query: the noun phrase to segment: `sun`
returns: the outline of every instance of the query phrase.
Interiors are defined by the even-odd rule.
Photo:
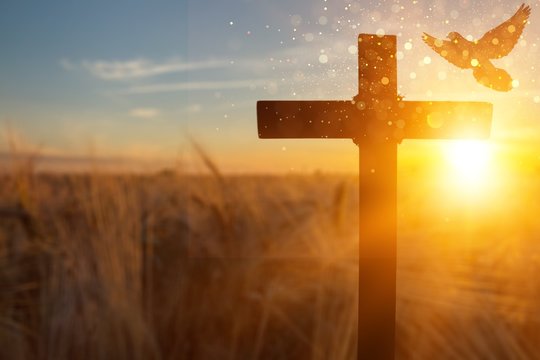
[[[491,168],[492,149],[489,141],[475,141],[464,140],[460,141],[453,141],[449,142],[443,146],[444,155],[449,164],[449,176],[458,183],[459,186],[465,189],[477,189],[481,188],[483,184],[489,183]]]

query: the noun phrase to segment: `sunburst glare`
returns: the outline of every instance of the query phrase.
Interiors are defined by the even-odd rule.
[[[454,182],[464,190],[478,190],[484,187],[485,184],[490,181],[492,169],[490,165],[493,152],[492,146],[486,141],[476,141],[464,140],[462,141],[453,141],[443,145],[444,154],[449,164],[449,172],[450,180]]]

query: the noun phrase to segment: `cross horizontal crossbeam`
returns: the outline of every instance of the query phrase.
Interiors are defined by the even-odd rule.
[[[492,115],[492,104],[483,102],[415,101],[397,101],[391,111],[379,111],[375,109],[361,109],[367,105],[360,101],[343,100],[345,101],[257,101],[257,114],[259,138],[359,138],[367,136],[374,132],[384,132],[385,136],[399,141],[403,139],[441,139],[488,138],[490,134],[490,126]]]

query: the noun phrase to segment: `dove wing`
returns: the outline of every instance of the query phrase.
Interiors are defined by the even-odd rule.
[[[487,58],[492,59],[502,58],[510,53],[518,41],[528,20],[531,10],[529,6],[522,4],[515,14],[509,19],[493,29],[484,34],[482,38],[478,40],[477,48],[480,53]]]
[[[465,69],[470,68],[471,66],[469,58],[462,55],[464,49],[458,42],[454,42],[446,40],[442,40],[434,37],[424,32],[423,41],[441,56],[454,65],[460,68]]]

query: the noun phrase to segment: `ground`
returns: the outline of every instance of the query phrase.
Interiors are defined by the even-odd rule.
[[[38,175],[24,165],[2,176],[0,190],[0,338],[2,358],[19,359],[126,358],[187,359],[354,359],[356,350],[358,194],[356,177],[344,175],[259,176],[189,175],[167,172],[155,175],[114,175],[106,174]],[[411,169],[400,171],[398,198],[398,250],[397,359],[533,359],[540,356],[540,313],[535,304],[540,295],[538,226],[538,172],[522,174],[486,201],[472,200],[470,196],[446,193],[446,185],[426,172]]]

